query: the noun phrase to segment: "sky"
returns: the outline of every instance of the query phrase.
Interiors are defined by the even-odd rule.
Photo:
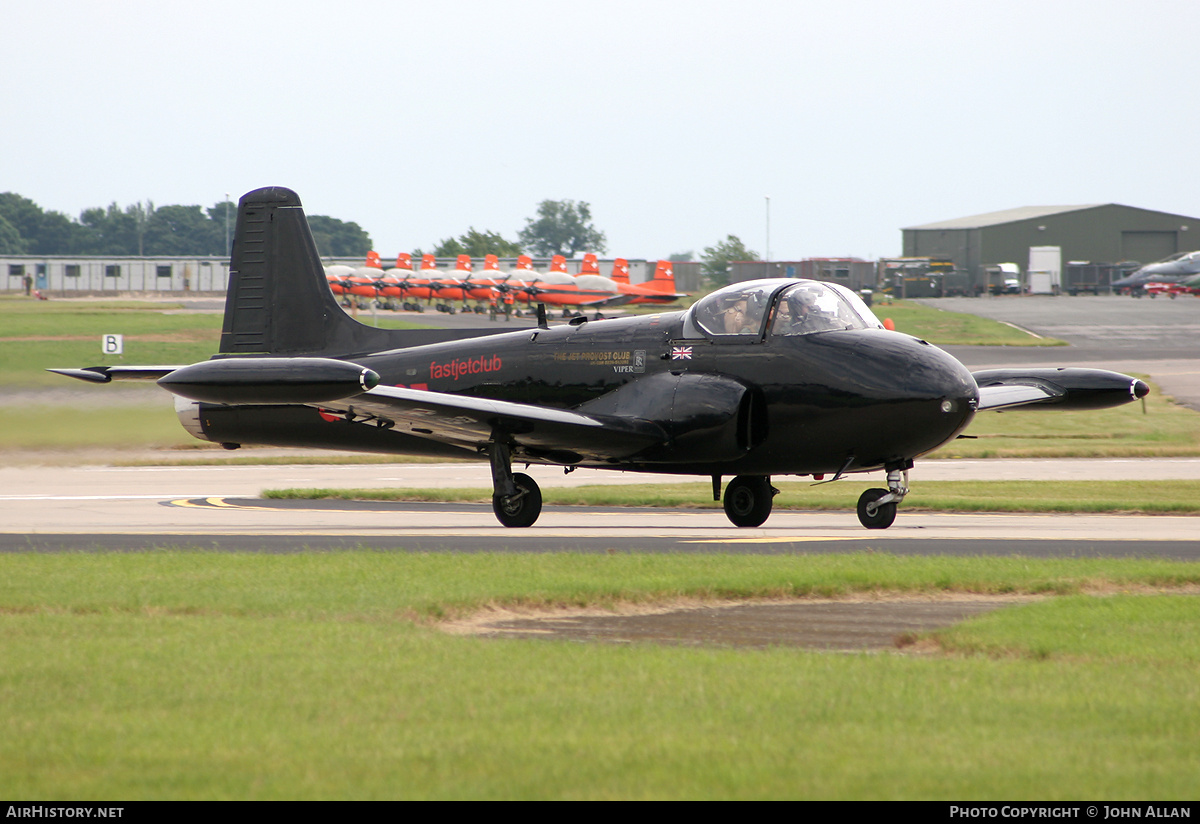
[[[6,46],[0,68],[0,187],[75,218],[84,208],[140,202],[207,206],[265,185],[285,186],[298,192],[308,212],[359,223],[386,260],[475,228],[514,238],[544,199],[586,201],[612,255],[649,259],[702,250],[733,234],[762,256],[775,260],[836,256],[882,257],[901,253],[903,227],[1028,205],[1116,204],[1200,216],[1197,78],[1200,4],[1192,0],[777,0],[492,1],[222,0],[194,3],[15,0],[0,8]]]

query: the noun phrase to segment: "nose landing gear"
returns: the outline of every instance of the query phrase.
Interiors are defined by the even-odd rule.
[[[908,469],[889,469],[887,476],[888,489],[876,488],[865,490],[860,497],[857,506],[857,513],[861,524],[868,529],[885,529],[891,526],[895,519],[898,504],[908,494]]]

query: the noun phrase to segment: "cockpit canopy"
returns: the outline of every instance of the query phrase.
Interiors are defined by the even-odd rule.
[[[744,336],[761,338],[768,327],[772,336],[804,335],[834,330],[882,328],[880,323],[856,294],[838,284],[809,280],[773,280],[750,281],[731,285],[702,298],[694,305],[688,317],[688,325],[710,337]]]

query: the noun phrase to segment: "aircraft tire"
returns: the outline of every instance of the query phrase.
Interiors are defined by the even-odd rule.
[[[864,491],[860,497],[857,506],[857,513],[861,524],[868,529],[886,529],[892,525],[896,517],[897,507],[896,502],[890,502],[879,506],[873,515],[867,513],[867,506],[887,494],[888,490],[880,488],[873,488]]]
[[[723,504],[726,515],[736,527],[758,527],[770,516],[773,500],[772,489],[768,478],[764,476],[737,476],[727,485],[723,499]]]
[[[493,509],[497,518],[503,526],[512,528],[529,527],[536,521],[540,514],[542,503],[542,498],[538,484],[528,475],[521,473],[513,473],[513,484],[524,493],[512,501],[505,501],[502,495],[493,495]]]

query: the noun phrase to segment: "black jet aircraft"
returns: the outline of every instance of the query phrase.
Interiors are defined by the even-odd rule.
[[[186,366],[108,366],[52,370],[97,383],[129,379],[153,380],[174,394],[180,420],[194,436],[225,445],[264,444],[485,459],[490,462],[495,516],[507,527],[530,527],[541,512],[541,492],[532,477],[511,471],[513,462],[711,476],[715,501],[727,476],[723,507],[734,525],[758,526],[772,511],[772,476],[840,477],[853,472],[886,471],[887,487],[867,490],[858,501],[858,518],[868,529],[891,526],[914,460],[957,437],[978,411],[1041,403],[1064,409],[1119,405],[1147,394],[1147,385],[1126,375],[1095,369],[990,370],[973,374],[949,354],[915,337],[886,330],[853,293],[832,283],[782,279],[738,283],[709,294],[686,311],[548,327],[543,317],[538,328],[434,343],[420,333],[367,327],[348,317],[331,294],[298,196],[286,188],[264,188],[240,199],[220,352],[210,360]]]

